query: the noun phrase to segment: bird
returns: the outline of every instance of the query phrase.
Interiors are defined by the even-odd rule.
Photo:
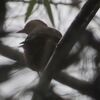
[[[22,42],[22,46],[24,50],[24,54],[25,56],[26,62],[29,68],[31,68],[33,70],[39,72],[44,70],[42,69],[44,69],[52,54],[55,49],[58,42],[62,36],[60,32],[57,30],[53,28],[49,27],[48,26],[47,24],[40,20],[32,20],[28,22],[22,30],[18,31],[18,33],[26,33],[27,35],[26,39],[24,39],[26,40]]]

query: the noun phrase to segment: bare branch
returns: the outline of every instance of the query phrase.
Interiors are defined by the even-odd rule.
[[[1,43],[0,44],[0,54],[2,54],[4,56],[9,58],[18,62],[22,65],[25,65],[25,61],[22,53],[17,50],[16,50],[11,47],[5,45]]]
[[[81,93],[89,96],[93,96],[93,90],[94,92],[92,81],[91,83],[86,81],[80,80],[67,74],[68,73],[61,72],[57,73],[54,77],[54,79],[55,79],[63,84],[70,86],[70,87],[75,89],[79,91]]]

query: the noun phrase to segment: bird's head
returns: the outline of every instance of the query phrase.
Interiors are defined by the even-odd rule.
[[[47,24],[46,25],[43,21],[39,20],[32,20],[28,22],[22,30],[18,31],[18,33],[24,33],[28,34],[32,33],[35,29],[41,28],[45,27],[43,28],[48,27]]]

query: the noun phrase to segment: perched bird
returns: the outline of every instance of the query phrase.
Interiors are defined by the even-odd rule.
[[[39,20],[33,20],[29,21],[21,31],[18,32],[20,32],[28,34],[28,35],[24,42],[23,41],[23,45],[26,61],[28,65],[31,69],[40,72],[38,71],[42,71],[47,63],[55,48],[62,35],[61,34],[60,32],[53,28],[48,27],[45,23]]]

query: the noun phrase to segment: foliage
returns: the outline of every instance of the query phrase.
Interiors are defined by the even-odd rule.
[[[50,0],[44,0],[43,3],[43,4],[45,7],[49,17],[53,25],[54,25],[54,21],[51,7],[49,1]],[[29,5],[27,9],[26,17],[25,20],[27,20],[30,15],[31,15],[32,11],[34,8],[35,4],[37,4],[37,1],[35,0],[30,0]]]
[[[36,0],[30,0],[29,5],[27,9],[26,16],[25,20],[29,19],[28,18],[31,14],[34,7],[36,3]]]

